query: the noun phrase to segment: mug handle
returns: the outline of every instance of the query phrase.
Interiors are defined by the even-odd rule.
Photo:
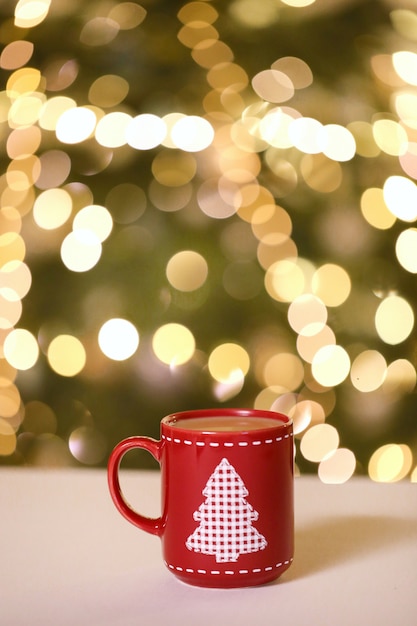
[[[162,517],[154,518],[148,518],[135,511],[125,500],[121,488],[119,478],[119,470],[121,461],[124,455],[131,449],[138,448],[148,451],[159,463],[161,454],[161,442],[148,437],[134,436],[123,440],[117,444],[111,453],[109,459],[107,471],[108,483],[111,496],[114,503],[119,512],[130,522],[142,530],[154,535],[161,536],[163,531],[163,521]]]

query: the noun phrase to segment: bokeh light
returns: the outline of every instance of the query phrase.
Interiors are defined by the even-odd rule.
[[[52,340],[47,351],[47,358],[52,369],[58,374],[69,377],[77,375],[84,367],[86,360],[86,355],[85,350],[81,342],[75,337],[68,335],[60,335]]]
[[[328,484],[341,484],[346,482],[351,478],[355,471],[356,467],[356,459],[354,454],[351,450],[344,448],[338,448],[335,452],[320,462],[318,470],[318,475],[321,481]]]
[[[307,430],[302,439],[300,449],[305,458],[313,462],[320,462],[334,454],[338,447],[339,443],[339,435],[335,427],[328,424],[318,424]]]
[[[368,392],[373,391],[382,385],[387,373],[387,364],[382,354],[374,350],[366,350],[356,357],[352,364],[350,376],[354,387],[363,392]]]
[[[250,364],[250,358],[246,350],[240,345],[229,343],[218,345],[211,353],[208,362],[208,366],[210,373],[214,379],[222,383],[228,383],[245,376],[249,370]]]
[[[62,113],[57,122],[56,127],[56,134],[59,141],[65,144],[74,144],[82,142],[92,135],[97,121],[96,116],[92,110],[86,107],[77,107],[68,109]]]
[[[155,354],[160,361],[165,364],[173,367],[184,364],[192,358],[195,350],[195,340],[193,335],[189,329],[181,324],[173,323],[169,323],[158,328],[154,334],[152,340],[152,346]]]
[[[398,260],[402,267],[413,274],[417,273],[417,228],[411,228],[403,231],[398,237],[396,241],[396,253]]]
[[[39,194],[36,199],[33,208],[33,217],[38,226],[46,230],[51,230],[62,226],[70,217],[72,210],[72,200],[70,195],[66,190],[57,188],[58,189],[49,189]]]
[[[21,328],[17,328],[12,330],[5,338],[3,347],[5,357],[10,364],[18,370],[27,370],[33,367],[39,356],[39,348],[36,339],[30,331]]]
[[[128,320],[117,318],[113,318],[105,322],[101,327],[98,334],[98,341],[100,348],[105,355],[109,358],[116,361],[123,361],[131,357],[137,351],[139,344],[139,333],[133,324]]]
[[[399,296],[387,296],[379,305],[375,317],[375,324],[378,334],[385,343],[394,345],[403,342],[412,332],[414,325],[414,314],[411,306],[405,299]]]
[[[203,256],[196,252],[189,250],[176,253],[169,261],[166,268],[166,275],[171,285],[176,289],[187,292],[196,290],[204,284],[208,274],[208,266],[206,261]]]
[[[377,449],[373,454],[369,462],[368,472],[371,479],[377,482],[395,482],[400,480],[408,474],[412,466],[413,457],[409,446],[402,444],[386,444]]]
[[[2,22],[0,64],[4,88],[0,95],[0,151],[4,162],[0,179],[0,463],[54,466],[105,466],[109,446],[128,432],[154,432],[161,417],[175,408],[232,404],[282,411],[294,419],[297,473],[315,472],[323,483],[340,484],[361,473],[377,481],[416,480],[416,395],[417,153],[416,74],[417,13],[410,3],[376,1],[372,12],[367,3],[240,0],[230,3],[158,0],[154,3],[89,1],[88,8],[46,0],[0,3]],[[329,32],[342,45],[329,56]]]
[[[340,384],[348,376],[350,368],[350,359],[348,354],[342,346],[338,345],[327,345],[320,348],[314,356],[312,363],[312,373],[317,381],[324,386],[331,387]]]
[[[68,234],[64,239],[61,246],[61,257],[64,264],[67,268],[74,272],[85,272],[93,268],[98,262],[101,256],[102,250],[101,241],[94,231],[87,229],[77,229]]]
[[[74,230],[82,230],[93,232],[101,243],[109,237],[113,227],[113,220],[111,214],[105,207],[98,205],[89,205],[81,209],[74,218],[73,225]]]
[[[163,120],[159,117],[153,114],[140,114],[127,123],[126,132],[127,142],[130,146],[139,150],[149,150],[159,145],[165,137],[167,132],[166,126]]]

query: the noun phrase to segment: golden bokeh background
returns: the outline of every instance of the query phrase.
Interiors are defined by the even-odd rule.
[[[158,437],[160,419],[169,412],[204,407],[253,407],[287,412],[295,421],[297,472],[315,473],[326,483],[344,483],[357,473],[378,481],[417,480],[417,428],[415,320],[417,297],[417,10],[414,2],[403,0],[261,0],[203,1],[145,0],[139,3],[110,0],[4,0],[0,5],[0,75],[0,463],[6,465],[103,467],[115,442],[135,433]],[[130,466],[152,466],[153,460],[141,455],[129,459]]]

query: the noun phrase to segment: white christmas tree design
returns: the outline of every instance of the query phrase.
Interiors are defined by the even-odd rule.
[[[246,500],[248,491],[242,479],[227,459],[223,458],[208,480],[202,493],[206,498],[205,502],[194,513],[193,518],[201,523],[186,541],[186,546],[189,550],[209,555],[215,555],[217,562],[236,562],[240,554],[256,552],[264,549],[267,545],[266,538],[252,526],[252,521],[258,520],[258,514]]]

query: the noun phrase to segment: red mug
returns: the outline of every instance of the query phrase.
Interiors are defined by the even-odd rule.
[[[292,564],[294,543],[293,466],[293,431],[291,419],[281,413],[251,409],[206,409],[171,414],[161,419],[161,437],[159,441],[148,437],[134,436],[119,442],[111,453],[108,465],[108,480],[110,493],[116,507],[125,518],[141,529],[161,538],[164,561],[169,570],[185,583],[207,587],[240,587],[264,584],[277,578]],[[147,450],[160,463],[162,483],[162,515],[157,518],[148,518],[135,511],[124,498],[119,481],[119,469],[122,458],[128,451],[135,448]]]

